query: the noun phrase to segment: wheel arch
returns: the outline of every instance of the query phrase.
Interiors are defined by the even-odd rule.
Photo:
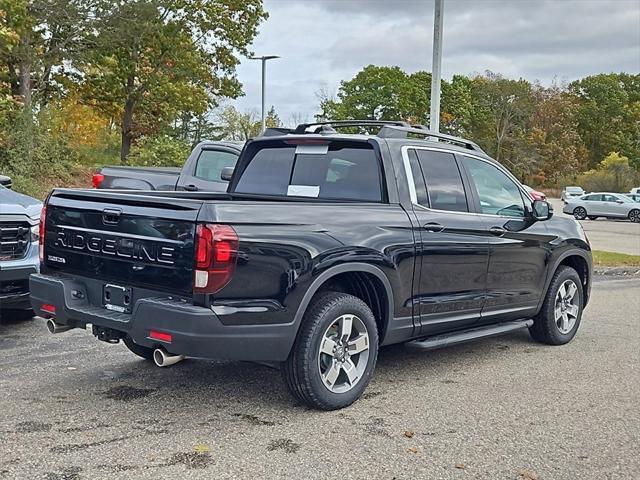
[[[586,306],[590,297],[590,289],[592,278],[592,261],[591,257],[587,251],[573,249],[565,252],[557,258],[549,272],[545,285],[544,294],[541,298],[540,308],[545,297],[552,279],[555,273],[560,266],[568,266],[576,270],[581,280],[583,289],[583,305]]]
[[[337,291],[353,295],[363,300],[373,312],[378,326],[379,340],[382,343],[394,311],[393,295],[391,285],[385,273],[376,266],[364,263],[348,263],[332,267],[324,271],[316,277],[305,293],[294,317],[294,322],[297,336],[304,315],[314,297],[319,293],[326,291]]]

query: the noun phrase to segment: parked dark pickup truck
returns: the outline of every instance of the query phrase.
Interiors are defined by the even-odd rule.
[[[228,167],[234,167],[244,144],[239,142],[227,142],[207,141],[197,145],[193,150],[182,168],[162,167],[134,167],[120,166],[104,167],[97,173],[93,175],[93,187],[101,189],[161,190],[211,191],[218,192],[225,192],[229,183],[221,178],[221,171]]]
[[[114,344],[121,340],[133,352],[162,366],[190,357],[279,362],[288,388],[303,403],[319,409],[334,409],[348,405],[360,396],[371,378],[380,346],[407,341],[414,348],[433,348],[526,328],[535,340],[552,345],[567,344],[575,335],[590,292],[592,265],[590,248],[581,226],[573,219],[553,216],[548,202],[532,200],[519,182],[471,141],[428,132],[399,122],[354,122],[374,129],[374,134],[338,134],[335,129],[355,124],[334,122],[329,125],[302,125],[287,134],[260,137],[246,144],[226,193],[182,192],[126,192],[58,189],[49,196],[41,230],[45,236],[41,273],[31,277],[32,305],[54,332],[91,325],[94,336]]]

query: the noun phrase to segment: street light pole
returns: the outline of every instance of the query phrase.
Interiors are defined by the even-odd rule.
[[[273,55],[267,55],[269,56],[252,57],[248,57],[252,60],[261,60],[261,76],[262,80],[261,85],[261,130],[263,133],[266,128],[266,104],[265,100],[266,80],[266,61],[273,59],[280,58],[279,56]]]
[[[433,48],[432,73],[431,95],[430,116],[430,130],[434,132],[439,132],[440,114],[441,67],[442,59],[443,16],[443,4],[444,0],[435,0],[434,25]]]

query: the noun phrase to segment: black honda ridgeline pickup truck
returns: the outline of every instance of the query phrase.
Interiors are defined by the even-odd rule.
[[[291,130],[270,130],[245,145],[234,172],[222,172],[231,179],[227,193],[54,189],[47,201],[41,217],[41,273],[30,276],[32,305],[55,333],[73,328],[89,328],[100,339],[114,344],[121,340],[134,353],[165,367],[187,357],[279,363],[290,393],[310,407],[329,410],[348,406],[362,394],[373,374],[380,346],[404,342],[423,350],[527,328],[534,340],[551,345],[565,344],[575,336],[589,296],[592,272],[591,249],[579,222],[554,215],[548,202],[532,200],[516,178],[471,141],[430,132],[401,122],[352,121],[305,124]]]

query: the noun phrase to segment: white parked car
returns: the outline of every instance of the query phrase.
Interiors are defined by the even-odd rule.
[[[640,205],[629,197],[623,194],[604,192],[593,192],[578,198],[572,198],[568,200],[563,209],[564,213],[573,215],[578,220],[583,220],[587,218],[591,220],[595,220],[599,217],[614,218],[626,218],[635,223],[640,223]]]
[[[629,193],[632,194],[640,194],[640,187],[634,187],[636,188],[632,188]]]

